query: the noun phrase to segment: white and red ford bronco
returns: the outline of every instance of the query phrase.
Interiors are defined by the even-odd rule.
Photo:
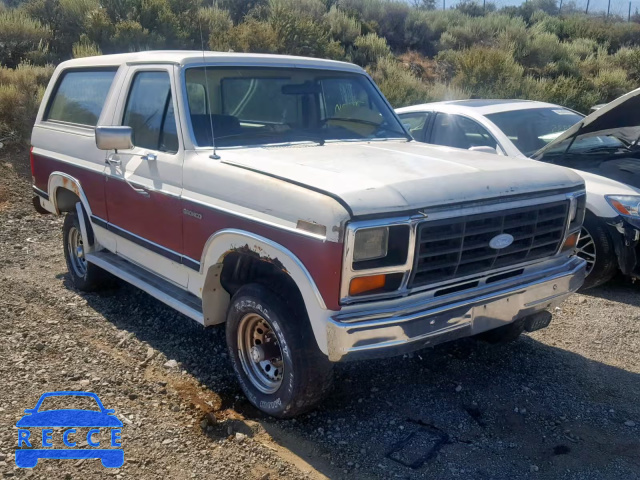
[[[64,215],[64,251],[72,283],[80,290],[98,290],[109,273],[138,287],[206,327],[226,322],[226,336],[232,363],[244,393],[256,407],[271,415],[287,418],[309,409],[323,397],[331,383],[333,362],[393,355],[476,334],[489,340],[503,340],[549,325],[548,311],[583,284],[585,263],[573,254],[584,213],[585,197],[582,179],[569,170],[541,163],[415,143],[369,76],[358,66],[340,62],[284,56],[166,51],[103,56],[72,60],[59,64],[46,91],[33,131],[31,158],[36,209]]]

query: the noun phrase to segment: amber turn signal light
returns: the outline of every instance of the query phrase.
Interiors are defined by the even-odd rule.
[[[577,232],[568,236],[564,243],[563,248],[562,246],[562,251],[566,251],[575,248],[577,245],[579,237],[579,233]]]
[[[358,295],[366,292],[376,290],[384,287],[386,283],[386,275],[375,275],[371,276],[357,277],[351,280],[350,284],[349,293],[352,296]]]

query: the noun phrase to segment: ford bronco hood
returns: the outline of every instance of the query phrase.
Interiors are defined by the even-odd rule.
[[[528,194],[569,187],[580,187],[583,182],[578,175],[567,169],[529,160],[511,159],[507,157],[403,141],[331,143],[323,145],[302,145],[265,147],[258,149],[228,150],[221,154],[224,163],[255,171],[330,194],[340,198],[350,209],[354,216],[395,212],[455,203],[468,202],[520,194]]]

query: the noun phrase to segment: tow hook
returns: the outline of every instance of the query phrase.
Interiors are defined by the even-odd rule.
[[[552,318],[552,314],[547,311],[542,311],[526,317],[524,327],[527,332],[531,332],[545,328],[550,324]]]

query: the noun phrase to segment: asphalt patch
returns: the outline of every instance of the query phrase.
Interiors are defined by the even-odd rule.
[[[402,439],[394,444],[387,452],[385,456],[390,459],[406,467],[413,469],[418,469],[435,457],[442,447],[450,442],[449,435],[436,427],[419,420],[408,419],[411,422],[420,425],[418,429],[411,432]]]

